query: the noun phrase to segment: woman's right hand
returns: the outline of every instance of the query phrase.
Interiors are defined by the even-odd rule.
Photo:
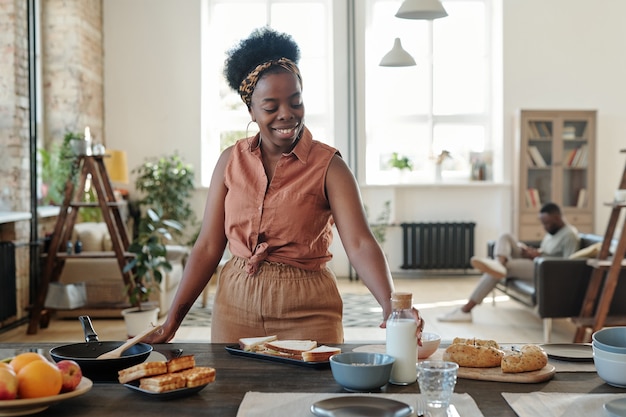
[[[177,329],[169,330],[171,327],[167,327],[167,322],[162,325],[161,329],[158,330],[144,339],[142,342],[149,344],[168,343],[175,335]]]

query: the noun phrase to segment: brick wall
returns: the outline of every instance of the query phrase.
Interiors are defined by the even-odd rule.
[[[46,141],[61,141],[66,131],[83,132],[85,126],[89,126],[95,142],[103,142],[104,135],[103,84],[102,12],[101,0],[45,0],[43,4],[41,17],[43,98],[44,102],[44,136]]]
[[[22,0],[1,0],[0,5],[0,194],[7,209],[17,211],[28,211],[30,206],[29,201],[30,192],[29,187],[30,180],[29,169],[29,133],[28,128],[29,114],[28,91],[28,54],[27,31],[27,13],[26,2]]]
[[[104,142],[102,18],[102,0],[42,0],[40,13],[41,95],[43,103],[39,103],[43,119],[38,127],[39,148],[50,142],[60,142],[67,131],[82,132],[86,125],[90,127],[95,142]],[[30,162],[29,121],[27,0],[0,0],[0,196],[6,197],[8,210],[30,212]],[[30,238],[30,223],[25,220],[0,227],[0,239],[12,240],[22,245],[16,252],[18,300],[18,320],[26,316],[25,308],[28,304],[29,294],[29,251],[27,243]],[[40,220],[40,238],[53,227],[45,220]]]

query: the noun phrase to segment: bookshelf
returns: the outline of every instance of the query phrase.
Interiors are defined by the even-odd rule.
[[[545,233],[537,218],[540,207],[547,202],[554,202],[562,208],[565,218],[582,232],[589,233],[594,232],[594,199],[596,127],[596,110],[521,110],[518,116],[517,131],[518,136],[517,147],[519,158],[517,158],[515,203],[516,213],[514,224],[516,235],[523,240],[540,240]]]

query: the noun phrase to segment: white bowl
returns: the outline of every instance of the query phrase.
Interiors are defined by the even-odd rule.
[[[594,341],[592,344],[593,356],[596,357],[619,362],[626,362],[626,354],[610,352],[597,347]]]
[[[418,359],[425,359],[431,356],[438,348],[440,344],[441,340],[441,336],[435,333],[423,332],[422,335],[422,346],[418,346]]]
[[[595,347],[602,350],[614,353],[626,354],[626,327],[614,327],[610,328],[605,328],[595,332],[592,336],[592,341]]]
[[[622,388],[626,388],[626,361],[620,361],[610,360],[603,357],[594,356],[594,363],[598,374],[604,381],[610,385]]]

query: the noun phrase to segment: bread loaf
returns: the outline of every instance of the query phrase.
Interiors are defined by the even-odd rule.
[[[548,358],[546,353],[540,346],[534,345],[523,345],[519,351],[513,350],[505,352],[505,354],[501,362],[501,368],[504,373],[515,373],[535,371],[543,368],[548,362]]]
[[[503,351],[492,346],[485,346],[459,343],[450,345],[444,352],[443,360],[457,363],[460,367],[483,368],[488,368],[500,366],[502,358],[505,355]]]

